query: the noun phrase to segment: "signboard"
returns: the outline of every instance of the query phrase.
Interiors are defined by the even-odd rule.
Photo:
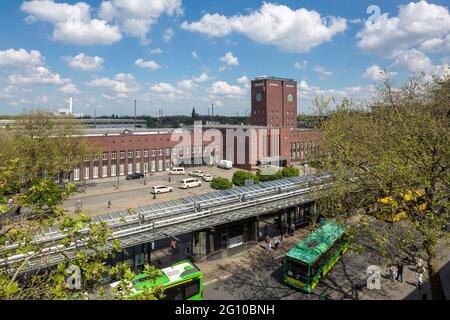
[[[144,260],[144,253],[139,254],[135,255],[135,266],[140,266],[144,265],[145,261]]]
[[[228,239],[228,249],[233,248],[239,246],[243,244],[243,235],[241,235],[231,238]]]

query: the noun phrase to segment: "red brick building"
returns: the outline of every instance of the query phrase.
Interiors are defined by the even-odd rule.
[[[86,155],[78,168],[64,178],[76,181],[121,176],[133,173],[151,173],[167,171],[174,166],[187,165],[213,164],[222,159],[231,160],[235,166],[251,170],[261,163],[269,163],[285,166],[295,162],[302,162],[308,154],[318,154],[321,136],[317,129],[297,129],[297,85],[296,80],[268,77],[258,77],[251,82],[251,126],[229,126],[223,125],[197,126],[179,129],[138,129],[134,130],[112,129],[86,129],[85,136],[89,143],[98,147],[102,153],[95,155]]]

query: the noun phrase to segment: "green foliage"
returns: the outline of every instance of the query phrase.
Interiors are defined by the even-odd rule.
[[[217,190],[222,190],[231,189],[233,186],[233,184],[229,179],[221,177],[216,177],[212,179],[210,183],[211,188]]]
[[[233,175],[232,179],[232,183],[237,186],[244,186],[245,184],[245,180],[253,180],[255,184],[259,182],[258,177],[250,172],[242,170],[237,170]]]
[[[300,172],[298,171],[300,170],[291,166],[289,167],[284,167],[282,170],[282,176],[287,178],[288,177],[294,177],[299,176]]]
[[[48,172],[50,177],[54,173],[71,169],[88,149],[80,144],[74,145],[72,137],[77,131],[70,119],[63,120],[57,123],[46,113],[31,113],[18,118],[20,125],[6,131],[0,130],[0,144],[2,152],[0,158],[0,262],[14,256],[23,255],[21,259],[0,264],[0,300],[11,299],[81,299],[106,297],[106,289],[99,284],[106,274],[114,275],[118,279],[131,280],[135,275],[127,265],[119,264],[110,270],[106,265],[107,258],[121,251],[119,240],[110,240],[112,233],[105,223],[93,223],[91,219],[83,213],[73,216],[64,211],[62,204],[73,191],[74,187],[71,183],[62,188],[51,179],[41,179],[42,169]],[[45,260],[50,246],[64,258],[58,266],[42,270],[38,273],[24,273],[29,261],[38,257]],[[53,225],[58,225],[63,237],[46,244],[35,240]],[[69,289],[67,278],[72,275],[68,270],[69,266],[76,266],[80,269],[81,289]],[[145,298],[156,298],[152,290],[146,293]],[[8,197],[15,201],[13,207],[6,205]],[[19,215],[8,214],[17,208],[22,208]],[[7,244],[21,244],[16,247],[5,246]],[[105,251],[107,247],[113,247],[111,252]],[[66,121],[67,126],[60,125]],[[156,294],[162,290],[155,289]]]
[[[283,170],[279,170],[272,174],[269,174],[271,173],[265,171],[257,170],[256,175],[258,181],[263,182],[278,180],[282,178],[283,178],[282,171]]]
[[[371,223],[359,223],[364,229],[363,236],[372,239],[374,246],[386,257],[397,257],[404,254],[410,254],[412,246],[417,247],[428,261],[430,283],[432,287],[433,298],[442,297],[443,293],[436,265],[436,247],[449,236],[442,228],[449,218],[448,188],[450,184],[450,132],[449,127],[450,93],[450,78],[427,80],[420,76],[412,78],[400,88],[394,88],[390,78],[386,77],[383,87],[379,90],[377,99],[368,106],[357,107],[347,99],[333,111],[323,125],[324,145],[328,157],[321,159],[320,170],[334,174],[334,185],[318,205],[321,212],[331,212],[351,218],[366,215]],[[392,223],[387,226],[377,225],[376,213],[380,211],[378,199],[390,196],[397,205],[384,208],[383,214],[395,215],[400,207],[406,214],[405,219],[399,223]],[[407,202],[402,195],[411,190],[419,190],[425,193],[424,203],[426,208],[421,210],[416,200]]]

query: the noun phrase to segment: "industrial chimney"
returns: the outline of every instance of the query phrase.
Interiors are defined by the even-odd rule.
[[[72,114],[73,114],[73,99],[74,98],[70,97],[69,104],[69,113]]]

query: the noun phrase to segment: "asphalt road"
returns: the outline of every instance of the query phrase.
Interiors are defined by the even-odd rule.
[[[186,175],[171,176],[171,182],[169,182],[169,176],[165,174],[159,174],[147,177],[148,185],[144,185],[144,179],[134,180],[126,180],[122,176],[117,189],[117,180],[113,178],[109,178],[102,182],[88,181],[87,186],[79,185],[79,191],[63,203],[64,208],[70,212],[74,212],[76,207],[76,202],[81,199],[82,209],[87,215],[95,216],[120,210],[125,210],[159,202],[173,200],[181,198],[214,191],[209,185],[209,182],[206,182],[199,178],[202,182],[202,186],[188,189],[180,189],[180,180],[191,177]],[[230,170],[226,170],[207,167],[209,168],[197,168],[215,176],[231,178],[236,169]],[[156,195],[156,200],[150,192],[151,187],[155,185],[165,185],[173,187],[174,192]],[[108,208],[108,201],[111,201],[111,207]]]

